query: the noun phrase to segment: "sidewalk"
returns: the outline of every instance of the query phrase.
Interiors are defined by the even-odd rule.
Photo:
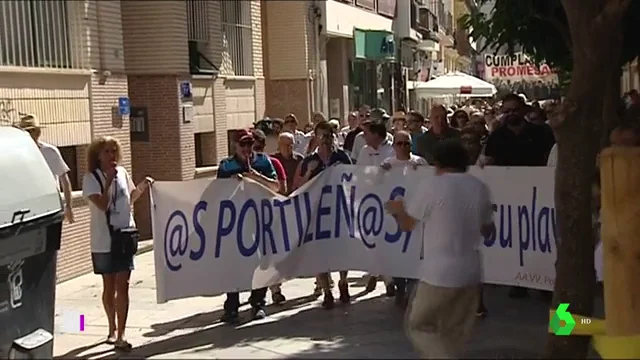
[[[221,313],[224,296],[183,299],[160,305],[156,304],[153,252],[138,255],[131,282],[131,307],[126,338],[134,345],[134,350],[121,358],[359,358],[417,358],[402,329],[403,314],[394,307],[392,300],[384,297],[382,282],[375,292],[358,297],[350,306],[338,306],[332,311],[322,310],[318,299],[309,296],[314,288],[314,279],[300,279],[289,281],[281,287],[289,300],[281,307],[268,306],[268,319],[243,324],[235,328],[217,323]],[[475,358],[537,358],[544,347],[548,317],[548,307],[534,292],[530,299],[516,300],[508,299],[504,288],[487,287],[485,299],[490,312],[488,317],[478,323],[472,340],[467,347],[467,356]],[[101,303],[101,281],[98,276],[91,274],[57,285],[56,322],[63,313],[71,311],[85,315],[85,331],[80,333],[64,333],[57,329],[55,334],[54,355],[60,358],[117,358],[111,347],[100,343],[106,338],[108,329]],[[351,285],[351,294],[355,297],[364,289]],[[350,277],[357,280],[362,273],[353,271]],[[240,316],[248,317],[248,311]],[[241,298],[246,301],[248,293]]]

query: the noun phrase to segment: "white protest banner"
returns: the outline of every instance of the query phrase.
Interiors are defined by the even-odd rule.
[[[429,186],[433,172],[432,168],[383,170],[375,167],[339,165],[326,170],[312,182],[287,197],[274,194],[261,186],[246,180],[229,179],[221,180],[202,179],[183,182],[155,182],[152,190],[155,260],[158,302],[195,296],[215,295],[228,291],[241,291],[277,283],[285,279],[314,275],[323,271],[358,270],[398,277],[422,278],[421,234],[400,232],[394,219],[385,213],[382,205],[389,199],[403,195],[406,202],[415,201],[421,188]],[[554,168],[520,168],[488,167],[470,170],[490,186],[494,201],[496,233],[483,240],[479,237],[484,258],[485,283],[512,285],[551,290],[555,277],[556,241],[555,210],[553,206]]]
[[[490,82],[504,82],[508,81],[513,82],[541,82],[547,84],[558,84],[558,76],[548,65],[543,63],[538,65],[534,62],[525,54],[520,52],[512,55],[484,54],[484,79]]]

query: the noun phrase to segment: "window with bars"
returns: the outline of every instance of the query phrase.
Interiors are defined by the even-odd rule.
[[[75,46],[72,34],[79,33],[72,28],[69,6],[74,5],[64,0],[54,1],[38,1],[17,0],[13,1],[0,1],[0,66],[38,67],[51,68],[84,68],[82,46]]]
[[[190,74],[218,74],[218,68],[211,62],[206,54],[210,53],[209,34],[208,0],[187,0],[187,18],[188,32],[189,50]]]
[[[238,76],[253,76],[252,32],[251,15],[251,1],[221,1],[222,25],[224,46],[226,53],[225,65],[232,74]]]

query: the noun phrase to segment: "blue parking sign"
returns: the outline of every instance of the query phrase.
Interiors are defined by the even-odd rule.
[[[192,90],[191,83],[188,81],[182,81],[180,85],[180,90],[181,98],[191,98],[192,96]]]
[[[130,102],[128,97],[119,97],[118,100],[118,114],[121,116],[126,116],[130,115]]]

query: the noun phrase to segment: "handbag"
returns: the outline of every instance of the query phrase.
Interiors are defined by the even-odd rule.
[[[138,244],[140,236],[138,229],[134,227],[130,227],[119,229],[114,228],[110,223],[111,215],[111,210],[109,205],[106,211],[105,211],[107,226],[109,230],[111,241],[111,252],[112,256],[118,257],[122,256],[126,257],[135,255],[138,250]],[[114,179],[113,203],[115,207],[117,196],[118,184],[117,179]],[[96,170],[93,174],[100,186],[102,193],[104,193],[104,186],[101,179]]]

